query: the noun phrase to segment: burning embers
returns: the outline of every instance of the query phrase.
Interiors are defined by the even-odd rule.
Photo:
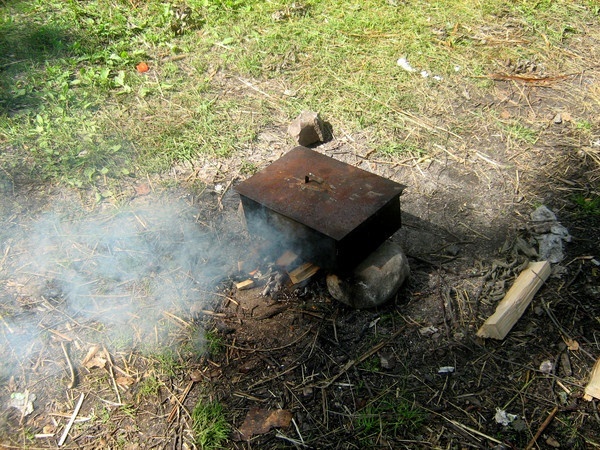
[[[405,186],[339,161],[304,147],[296,147],[281,158],[236,187],[240,195],[249,232],[279,245],[283,250],[288,249],[298,253],[304,260],[326,269],[348,273],[401,227],[400,196]]]

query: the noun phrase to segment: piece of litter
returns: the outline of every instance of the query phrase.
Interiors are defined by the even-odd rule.
[[[216,185],[215,186],[215,192],[220,193],[224,190],[224,186],[222,184],[218,184]]]
[[[461,66],[457,65],[454,66],[454,71],[457,72],[459,72],[461,70]]]
[[[442,81],[443,79],[444,78],[438,75],[434,75],[433,78],[434,80],[438,81]]]
[[[543,361],[540,365],[539,370],[544,373],[549,374],[554,370],[554,365],[551,361],[547,360],[545,361]]]
[[[419,333],[423,336],[430,336],[438,332],[438,330],[436,327],[432,326],[427,326],[429,327],[424,327],[419,330]]]
[[[25,393],[21,393],[17,392],[11,394],[10,399],[8,403],[8,407],[13,407],[19,410],[24,417],[32,413],[34,409],[33,403],[36,399],[36,395],[26,391]]]
[[[422,70],[420,73],[423,78],[425,78],[429,77],[429,73],[425,70]]]
[[[410,65],[406,58],[402,57],[397,60],[397,65],[409,72],[416,72],[417,70]]]
[[[455,367],[451,366],[443,366],[438,369],[438,374],[447,374],[454,373],[455,371]]]
[[[494,417],[496,422],[503,425],[503,426],[507,426],[512,422],[519,416],[516,415],[507,413],[506,411],[499,408],[496,408],[496,413]]]

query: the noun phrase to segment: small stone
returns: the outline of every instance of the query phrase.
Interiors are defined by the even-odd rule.
[[[554,448],[560,448],[561,446],[559,442],[554,438],[551,436],[550,436],[546,439],[546,443],[550,446]]]
[[[558,114],[556,114],[553,120],[554,124],[561,124],[563,120],[562,121],[562,116],[559,112]]]
[[[300,146],[306,146],[325,141],[325,127],[317,112],[307,111],[302,111],[302,113],[295,119],[291,122],[288,128],[288,133]]]
[[[343,278],[335,274],[328,274],[327,279],[328,289],[333,298],[352,307],[359,309],[373,308],[384,303],[392,298],[410,274],[410,270],[407,258],[401,248],[390,241],[386,241],[378,249],[373,252],[360,264],[354,270],[351,275]]]

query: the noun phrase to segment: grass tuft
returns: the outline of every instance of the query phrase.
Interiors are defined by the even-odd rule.
[[[192,412],[192,431],[195,439],[195,443],[203,450],[222,448],[222,444],[227,440],[230,431],[230,427],[225,418],[224,411],[222,405],[216,401],[206,402],[201,400],[195,406]]]
[[[359,437],[363,442],[372,442],[372,438],[377,435],[390,437],[394,438],[401,437],[417,432],[425,420],[426,416],[425,412],[413,403],[403,398],[396,398],[392,400],[381,400],[369,404],[357,413],[354,420],[354,424],[358,431]]]

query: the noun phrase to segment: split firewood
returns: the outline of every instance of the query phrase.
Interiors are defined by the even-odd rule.
[[[551,271],[551,267],[548,261],[533,262],[520,274],[515,282],[503,299],[498,305],[494,314],[490,316],[477,332],[477,336],[485,338],[503,339],[508,333],[519,319],[529,305],[533,297],[549,276]]]
[[[297,284],[312,277],[319,269],[319,267],[311,263],[305,263],[300,266],[289,272],[288,271],[288,275],[293,284]]]
[[[595,398],[600,400],[600,357],[596,362],[593,368],[590,376],[590,380],[586,386],[583,399],[590,401]]]
[[[254,287],[255,282],[252,279],[248,279],[243,281],[242,282],[236,283],[236,289],[239,290],[246,290],[251,288]]]

